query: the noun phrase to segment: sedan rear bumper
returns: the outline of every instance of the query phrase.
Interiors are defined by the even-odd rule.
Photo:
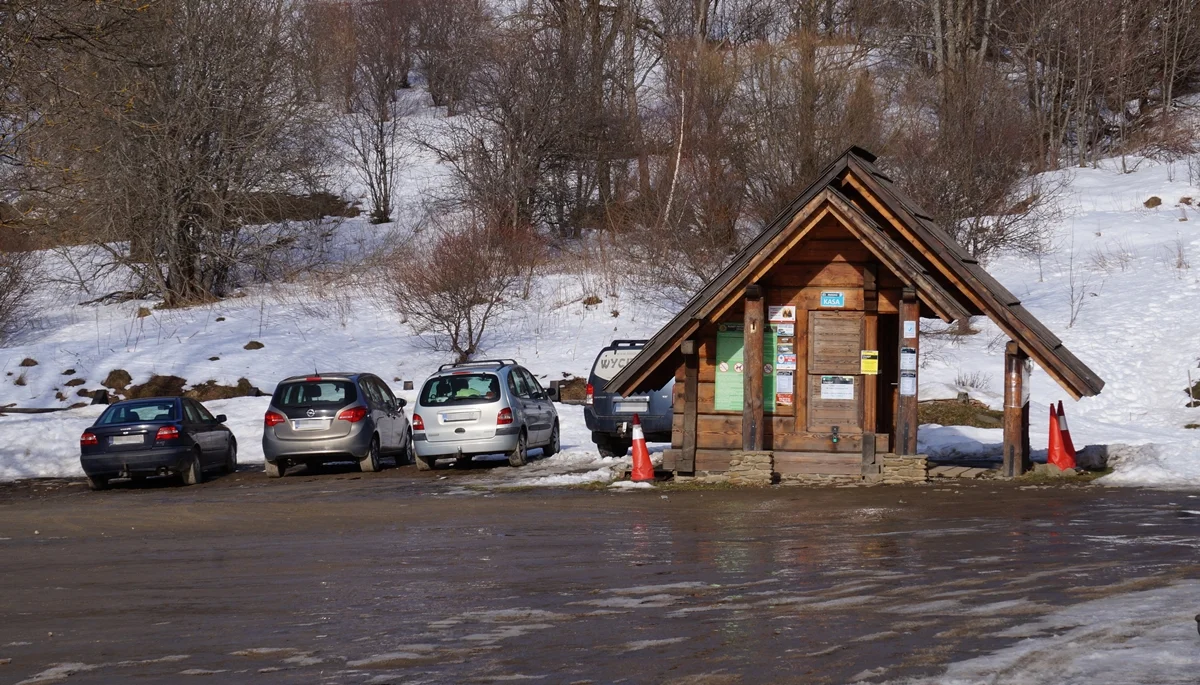
[[[178,446],[141,450],[81,455],[81,465],[85,473],[90,477],[113,477],[119,474],[134,475],[153,475],[165,470],[175,473],[179,473],[186,469],[193,454],[192,448],[188,446]]]

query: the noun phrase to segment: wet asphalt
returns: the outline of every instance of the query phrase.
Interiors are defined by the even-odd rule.
[[[536,681],[552,683],[841,683],[936,675],[949,663],[994,651],[1014,642],[997,634],[1066,605],[1200,577],[1200,496],[1192,493],[984,482],[915,487],[730,489],[665,487],[631,493],[600,489],[487,489],[487,467],[420,473],[410,466],[368,475],[337,467],[271,481],[253,466],[190,489],[154,483],[94,493],[77,481],[52,480],[0,485],[0,682],[438,683]]]

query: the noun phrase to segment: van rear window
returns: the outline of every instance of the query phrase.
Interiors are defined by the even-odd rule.
[[[280,408],[292,408],[322,406],[343,406],[357,400],[357,390],[352,382],[344,380],[320,380],[318,381],[298,381],[280,385],[274,394],[273,403]]]
[[[592,379],[610,380],[631,360],[639,353],[641,348],[633,348],[624,347],[620,348],[603,350],[597,358],[592,369]]]

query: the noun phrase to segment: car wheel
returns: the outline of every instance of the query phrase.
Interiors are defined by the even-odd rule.
[[[379,459],[379,443],[378,438],[373,438],[370,445],[368,453],[366,456],[359,460],[359,464],[361,472],[372,473],[380,470]]]
[[[411,432],[411,430],[407,435],[406,445],[402,456],[398,455],[396,458],[396,465],[398,467],[404,464],[411,464],[416,463],[415,449]]]
[[[596,443],[599,454],[603,457],[624,457],[632,445],[632,441],[625,441],[617,439],[604,439]]]
[[[527,462],[527,439],[526,434],[523,430],[519,435],[517,444],[513,451],[508,454],[508,459],[510,466],[517,467],[524,466]]]
[[[109,479],[101,476],[87,476],[87,484],[91,490],[96,491],[108,489],[109,485]]]
[[[184,485],[191,486],[200,484],[203,480],[203,473],[201,463],[200,452],[194,452],[188,465],[180,475]]]
[[[549,457],[561,452],[560,437],[560,430],[558,422],[555,421],[552,432],[550,441],[543,450],[543,457]]]
[[[280,478],[285,474],[287,466],[282,462],[278,462],[264,461],[264,471],[269,478]]]
[[[231,439],[228,446],[224,467],[224,472],[227,474],[231,474],[236,472],[238,466],[237,457],[237,449],[236,442]]]

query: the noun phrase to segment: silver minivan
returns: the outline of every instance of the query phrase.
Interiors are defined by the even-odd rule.
[[[486,361],[444,365],[424,383],[420,391],[412,419],[416,463],[419,470],[430,470],[437,460],[446,457],[468,462],[472,456],[488,454],[506,454],[511,466],[520,466],[526,463],[529,450],[541,447],[543,456],[551,456],[560,450],[560,429],[557,413],[551,397],[532,374],[513,360],[490,360]]]
[[[267,475],[274,478],[282,476],[291,464],[313,464],[354,459],[364,472],[379,471],[381,455],[394,455],[397,466],[412,460],[413,439],[409,421],[404,412],[406,401],[395,396],[385,382],[373,374],[359,373],[320,373],[287,378],[277,385],[264,419],[263,448]]]

